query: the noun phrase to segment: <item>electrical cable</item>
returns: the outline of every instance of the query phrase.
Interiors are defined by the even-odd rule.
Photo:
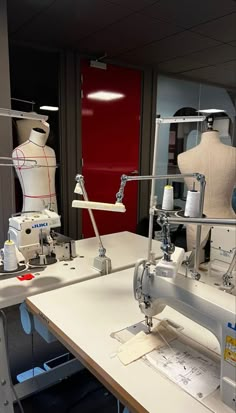
[[[4,331],[6,340],[6,353],[7,363],[9,371],[9,373],[10,385],[16,400],[19,407],[21,413],[25,413],[23,407],[15,389],[14,385],[11,378],[10,370],[9,355],[8,336],[8,324],[6,315],[4,311],[2,310],[0,310],[0,312],[3,318]]]

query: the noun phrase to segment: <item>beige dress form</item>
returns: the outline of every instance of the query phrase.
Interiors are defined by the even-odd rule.
[[[183,153],[178,156],[178,165],[181,173],[198,172],[206,176],[206,185],[204,205],[203,213],[210,218],[235,218],[235,214],[232,208],[232,193],[236,183],[236,148],[221,143],[218,131],[210,130],[202,134],[200,144],[190,150]],[[187,246],[189,251],[195,247],[196,229],[196,225],[187,225]],[[201,247],[204,247],[208,237],[209,231],[209,227],[203,226],[202,230]],[[192,177],[185,179],[188,189],[192,189],[193,181]],[[196,189],[201,188],[197,182]]]

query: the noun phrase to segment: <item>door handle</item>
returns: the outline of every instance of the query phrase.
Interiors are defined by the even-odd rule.
[[[138,170],[134,170],[129,173],[132,175],[136,175],[140,172]]]

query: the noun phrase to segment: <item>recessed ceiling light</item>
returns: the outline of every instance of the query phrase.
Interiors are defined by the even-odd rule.
[[[51,106],[43,105],[45,106],[41,106],[40,109],[41,110],[54,111],[58,111],[59,109],[59,107]]]
[[[96,91],[98,92],[93,92],[88,94],[87,97],[89,99],[104,101],[108,101],[117,100],[123,98],[125,95],[121,93],[112,92],[106,91]]]
[[[211,108],[213,109],[203,109],[197,110],[197,112],[202,113],[206,113],[210,114],[217,113],[225,112],[226,111],[221,109],[217,109]]]

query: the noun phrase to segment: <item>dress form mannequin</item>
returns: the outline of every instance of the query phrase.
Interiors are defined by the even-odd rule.
[[[205,175],[206,183],[204,206],[203,213],[210,218],[235,218],[235,214],[231,205],[232,197],[232,193],[236,183],[236,148],[221,143],[218,131],[212,130],[208,130],[202,134],[200,144],[194,148],[179,155],[178,158],[178,165],[181,173],[194,172],[198,172]],[[192,225],[188,225],[187,230],[187,242],[188,250],[192,250],[195,246],[196,230],[196,226]],[[202,226],[202,237],[201,248],[205,245],[209,231],[209,227]],[[188,189],[192,189],[193,181],[190,177],[185,180]],[[195,188],[199,190],[199,185]]]
[[[46,133],[42,128],[33,128],[27,141],[13,150],[12,156],[18,178],[19,178],[23,194],[23,211],[40,211],[45,208],[49,208],[57,212],[57,205],[55,187],[55,181],[56,159],[54,150],[46,145],[49,132],[49,125]],[[35,160],[39,166],[32,168],[32,163],[28,163],[27,159]]]
[[[32,129],[35,128],[39,128],[43,129],[47,134],[49,126],[47,122],[43,122],[40,120],[21,119],[17,119],[16,121],[17,137],[19,146],[20,145],[28,140],[30,134]]]

